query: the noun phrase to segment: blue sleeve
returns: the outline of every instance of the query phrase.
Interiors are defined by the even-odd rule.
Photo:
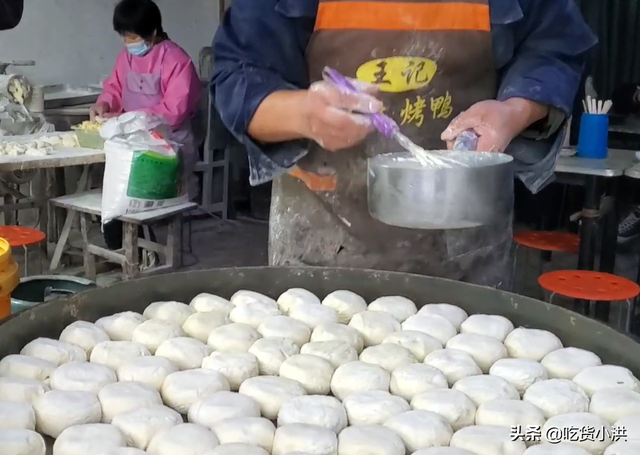
[[[581,13],[574,0],[518,0],[520,8],[520,20],[510,21],[509,26],[513,41],[513,51],[511,59],[498,69],[500,76],[498,100],[504,100],[515,97],[521,97],[556,108],[566,115],[570,115],[573,108],[574,101],[586,60],[586,52],[597,44],[597,39],[584,20]],[[502,6],[515,4],[517,0],[492,0],[491,6],[497,10]],[[512,7],[510,16],[514,16]]]
[[[249,124],[257,108],[267,96],[276,91],[308,88],[309,82],[304,53],[313,30],[318,0],[234,0],[216,33],[213,43],[213,74],[211,87],[217,108],[224,124],[241,143],[246,147],[249,159],[251,184],[256,185],[274,179],[283,173],[306,153],[308,141],[295,141],[268,145],[256,143],[247,133]]]

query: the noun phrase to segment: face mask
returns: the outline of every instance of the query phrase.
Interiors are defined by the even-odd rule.
[[[143,56],[147,54],[151,50],[151,46],[150,46],[144,41],[138,41],[138,42],[126,45],[127,49],[129,53],[135,56]]]

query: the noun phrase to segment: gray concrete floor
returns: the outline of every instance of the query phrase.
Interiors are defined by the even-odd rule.
[[[192,221],[191,252],[188,247],[187,227],[185,225],[183,270],[197,270],[223,267],[268,265],[267,251],[268,223],[247,218],[227,222],[212,218]],[[545,296],[536,281],[540,271],[540,254],[534,251],[521,248],[518,253],[516,273],[515,292],[542,300]],[[625,248],[618,253],[616,263],[616,274],[635,280],[638,266],[637,244],[633,249]],[[577,264],[577,254],[553,254],[552,262],[543,264],[542,270],[546,271],[575,268]],[[120,280],[122,275],[116,270],[98,276],[98,285],[105,286]],[[62,274],[81,274],[81,258],[77,257],[69,267],[61,271]],[[37,259],[36,251],[30,253],[31,274],[39,274],[35,266]],[[612,320],[618,321],[621,304],[612,304]],[[92,229],[94,240],[97,244],[102,241],[98,223]],[[571,308],[571,301],[557,298],[554,303]],[[76,232],[71,243],[77,246],[82,245]],[[162,240],[164,236],[163,229],[158,229],[157,233]],[[15,256],[21,261],[21,252],[16,252]]]

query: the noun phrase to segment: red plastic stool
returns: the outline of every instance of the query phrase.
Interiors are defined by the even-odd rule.
[[[550,301],[556,294],[575,299],[597,302],[605,302],[626,301],[628,305],[627,317],[625,329],[629,333],[635,307],[634,299],[640,294],[640,286],[629,279],[606,273],[591,271],[562,270],[546,273],[539,277],[538,282],[541,287],[551,292]]]
[[[28,247],[38,244],[45,240],[46,236],[44,232],[33,228],[18,226],[0,226],[0,238],[4,238],[9,243],[11,247],[23,247],[24,251],[24,268],[25,272],[24,277],[28,276]]]
[[[517,255],[519,247],[524,247],[542,252],[552,253],[557,252],[571,253],[575,254],[579,252],[580,238],[577,234],[563,232],[545,231],[522,231],[514,234],[514,238],[515,248],[513,254],[513,267],[512,274],[513,278],[512,283],[515,284],[515,280],[517,260]],[[543,275],[543,264],[544,258],[540,258],[539,275]]]

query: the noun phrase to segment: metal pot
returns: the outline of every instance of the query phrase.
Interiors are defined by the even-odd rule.
[[[38,275],[24,278],[20,280],[20,284],[15,288],[11,295],[11,299],[12,313],[26,310],[43,303],[98,287],[95,282],[84,278],[60,275]]]
[[[446,163],[456,162],[460,164],[422,167],[409,153],[398,153],[379,155],[368,160],[368,207],[372,217],[388,225],[417,229],[457,229],[491,225],[511,217],[513,208],[513,190],[514,170],[512,157],[502,153],[446,151]]]

